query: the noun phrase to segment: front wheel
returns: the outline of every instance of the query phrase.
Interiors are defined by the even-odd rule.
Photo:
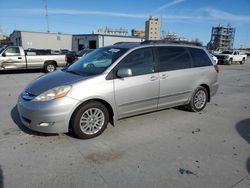
[[[206,89],[207,88],[205,88],[201,86],[200,86],[195,90],[194,94],[193,94],[189,104],[188,105],[188,109],[193,112],[197,112],[203,110],[205,107],[208,101],[208,93]]]
[[[75,136],[81,139],[89,139],[97,136],[101,134],[106,128],[109,121],[109,114],[107,109],[103,104],[96,101],[92,101],[94,102],[90,102],[83,105],[76,111],[72,117],[70,124],[70,126]]]

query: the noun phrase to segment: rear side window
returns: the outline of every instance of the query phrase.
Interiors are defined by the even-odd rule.
[[[212,64],[212,63],[210,59],[204,50],[196,48],[188,48],[189,50],[193,61],[194,67],[196,67],[211,66]]]
[[[159,71],[169,71],[183,69],[191,68],[191,60],[187,50],[183,47],[160,47],[158,48],[159,56]]]

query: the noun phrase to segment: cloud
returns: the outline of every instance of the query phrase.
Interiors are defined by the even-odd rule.
[[[155,12],[153,13],[158,12],[162,10],[170,7],[180,3],[186,0],[175,0],[171,2],[169,2],[159,7],[152,12]]]
[[[237,15],[217,9],[211,8],[203,8],[198,10],[193,11],[193,10],[183,12],[183,10],[181,14],[174,14],[176,15],[168,14],[162,14],[161,17],[162,20],[167,22],[168,21],[186,21],[190,22],[205,21],[216,21],[220,20],[229,21],[233,21],[250,22],[250,16],[241,15]],[[117,17],[121,17],[139,19],[147,19],[149,16],[149,14],[143,13],[140,14],[136,13],[122,13],[118,12],[96,11],[88,10],[66,9],[60,9],[52,8],[48,10],[48,11],[50,15],[89,15],[102,16]],[[45,15],[45,10],[43,9],[10,9],[6,10],[6,9],[3,11],[13,11],[16,13],[24,14],[41,15]],[[171,3],[177,2],[177,0],[172,2],[164,5],[169,7]],[[180,0],[178,1],[180,4]],[[160,6],[158,9],[161,8]]]
[[[245,21],[250,22],[250,16],[247,16],[237,15],[223,11],[218,9],[210,8],[205,8],[204,11],[208,14],[211,19],[217,19],[233,21]]]
[[[148,15],[146,14],[127,13],[110,12],[100,11],[83,10],[69,9],[54,9],[52,8],[48,10],[49,15],[50,14],[67,15],[91,15],[104,16],[119,17],[136,18],[148,18]],[[11,9],[17,12],[23,13],[34,14],[45,14],[45,13],[44,9]]]

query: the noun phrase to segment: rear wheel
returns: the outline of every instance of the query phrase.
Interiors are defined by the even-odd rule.
[[[244,64],[246,61],[244,58],[240,63],[240,64]]]
[[[101,134],[106,128],[109,121],[109,114],[107,109],[103,104],[96,101],[95,101],[84,104],[80,107],[75,113],[72,117],[70,124],[72,130],[76,137],[80,138],[81,139],[89,139],[97,136]]]
[[[193,112],[197,112],[203,110],[205,107],[208,101],[208,93],[206,89],[207,88],[205,88],[201,86],[200,86],[195,90],[194,94],[193,94],[189,104],[188,105],[188,109]]]
[[[46,63],[44,67],[46,73],[53,72],[56,70],[56,66],[55,63],[51,62],[47,63]]]

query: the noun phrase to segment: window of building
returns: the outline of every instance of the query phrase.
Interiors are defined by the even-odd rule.
[[[159,70],[162,71],[169,71],[182,69],[186,69],[191,67],[191,60],[186,48],[182,47],[160,47],[158,48],[159,56]]]

